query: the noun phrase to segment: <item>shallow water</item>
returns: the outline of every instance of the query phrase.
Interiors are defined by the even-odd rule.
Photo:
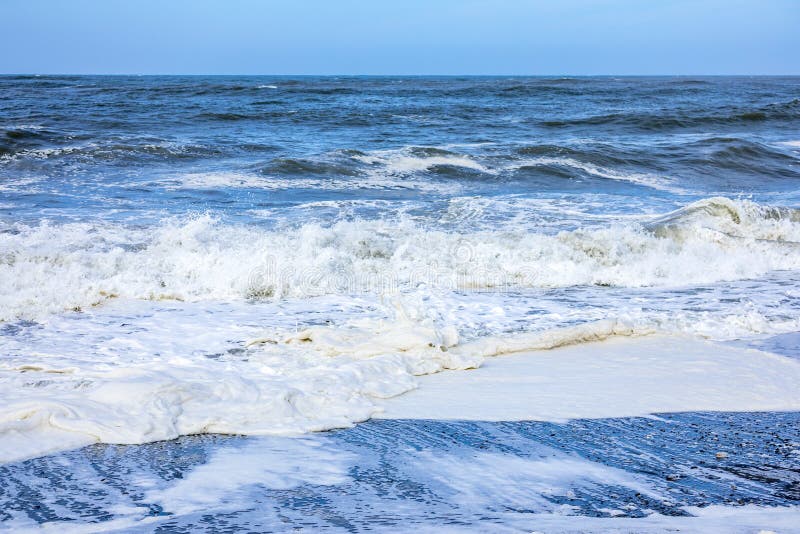
[[[625,523],[586,523],[586,518],[666,516],[660,526],[630,526],[638,531],[664,532],[675,528],[702,531],[702,523],[680,523],[681,519],[722,505],[740,513],[750,506],[764,507],[763,528],[776,525],[779,509],[799,503],[800,463],[797,413],[687,413],[645,418],[578,420],[565,424],[533,422],[504,423],[413,421],[371,421],[351,429],[297,438],[251,438],[212,435],[183,437],[175,441],[130,446],[96,445],[76,451],[0,467],[4,486],[0,493],[0,518],[18,529],[45,521],[87,531],[117,528],[126,531],[188,532],[242,530],[287,532],[302,529],[332,532],[421,529],[429,533],[438,529],[511,532],[541,528],[545,520],[559,520],[546,531],[573,531],[624,528]],[[722,522],[722,531],[736,532],[746,523],[735,516]]]

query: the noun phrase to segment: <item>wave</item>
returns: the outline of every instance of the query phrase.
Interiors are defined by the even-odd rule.
[[[328,226],[312,223],[279,231],[225,223],[208,215],[166,220],[157,227],[132,227],[112,223],[12,224],[0,230],[0,274],[7,282],[0,290],[0,319],[35,318],[50,313],[93,306],[111,298],[190,300],[307,297],[329,294],[378,293],[423,285],[445,289],[491,291],[513,288],[546,288],[594,285],[625,287],[670,287],[758,277],[770,271],[800,269],[800,217],[797,210],[713,197],[650,220],[549,234],[517,230],[485,230],[463,233],[427,229],[408,219],[344,221]]]
[[[496,171],[485,166],[470,156],[435,147],[407,147],[400,150],[377,151],[367,154],[353,156],[354,159],[372,166],[380,166],[387,174],[403,175],[426,171],[446,173],[448,168],[471,171],[487,174],[495,173]]]
[[[550,168],[576,170],[593,177],[616,181],[625,182],[658,190],[679,194],[686,194],[690,192],[686,189],[672,184],[668,179],[651,173],[629,172],[607,168],[587,162],[580,161],[576,159],[565,157],[539,157],[520,161],[508,166],[507,169],[516,169],[521,170],[535,168]],[[571,173],[567,172],[564,177],[572,177]]]
[[[592,149],[581,150],[550,145],[524,147],[511,156],[498,158],[480,157],[438,147],[412,146],[395,149],[364,152],[353,150],[336,151],[321,158],[296,159],[290,158],[272,160],[269,166],[260,169],[261,173],[277,178],[284,176],[315,176],[333,177],[338,176],[363,177],[368,179],[354,183],[349,181],[341,182],[343,187],[376,188],[395,187],[424,188],[436,188],[436,184],[430,182],[412,181],[411,177],[424,176],[445,180],[455,178],[464,181],[474,177],[482,180],[491,179],[525,179],[519,172],[528,170],[551,171],[564,178],[573,178],[577,175],[629,183],[654,189],[682,194],[688,191],[674,184],[667,178],[653,174],[620,170],[578,159],[582,158],[599,159]],[[601,159],[610,165],[631,163],[604,154]],[[525,157],[534,154],[549,154],[571,154],[575,157],[551,156]],[[329,188],[336,185],[331,182],[319,185]]]
[[[205,112],[207,113],[202,113],[196,116],[200,119],[218,121],[233,121],[253,119],[257,118],[256,116],[237,113],[225,112],[226,113],[212,112]]]
[[[732,172],[745,174],[749,178],[756,176],[762,179],[772,178],[784,181],[790,178],[800,178],[800,171],[796,170],[800,160],[790,150],[786,150],[783,145],[776,143],[772,145],[736,138],[712,137],[691,144],[690,151],[683,155],[680,159],[698,169],[712,169],[716,172],[725,173],[728,177]]]
[[[657,113],[640,113],[634,112],[612,113],[574,118],[544,120],[539,123],[543,126],[553,128],[560,128],[572,126],[597,126],[617,124],[636,127],[648,130],[659,130],[703,126],[740,124],[744,125],[769,121],[790,121],[800,119],[800,99],[796,98],[783,102],[773,103],[750,109],[744,108],[721,108],[711,115],[704,111],[661,111]]]
[[[23,168],[46,166],[48,174],[59,169],[74,177],[76,168],[184,163],[214,158],[241,157],[231,174],[252,175],[247,181],[254,184],[262,179],[268,189],[303,187],[309,186],[325,190],[357,189],[400,189],[461,192],[477,183],[510,183],[525,188],[570,189],[598,186],[608,188],[615,182],[681,195],[703,191],[749,191],[765,187],[764,180],[769,180],[784,188],[789,179],[800,178],[797,153],[788,145],[719,136],[665,144],[586,143],[568,142],[561,144],[544,142],[539,144],[491,143],[480,145],[406,146],[392,149],[372,150],[337,149],[309,155],[287,155],[280,146],[255,142],[222,143],[214,141],[180,142],[166,138],[117,136],[103,140],[93,140],[49,130],[14,128],[16,138],[0,139],[0,163]],[[250,115],[226,114],[227,120],[243,120]]]
[[[7,162],[37,160],[50,162],[64,160],[89,164],[98,163],[126,165],[151,161],[187,160],[221,156],[225,153],[223,147],[200,144],[185,143],[163,140],[138,140],[134,139],[108,142],[91,142],[79,144],[39,147],[13,147],[0,154],[0,160]]]
[[[692,239],[698,229],[708,230],[728,237],[770,242],[800,245],[800,209],[759,205],[751,202],[736,201],[723,197],[716,197],[692,203],[685,207],[650,221],[644,226],[657,236],[680,240]]]
[[[142,184],[136,183],[136,187],[146,186],[151,187],[162,187],[168,190],[212,190],[216,191],[220,189],[254,189],[265,190],[274,189],[278,187],[275,183],[261,177],[245,173],[225,172],[202,172],[200,173],[187,173],[166,177]]]
[[[14,154],[34,151],[38,149],[46,149],[52,145],[61,144],[83,138],[85,136],[71,135],[64,132],[34,124],[17,124],[0,130],[0,156],[4,159],[10,159]]]
[[[271,161],[269,165],[260,169],[261,174],[284,176],[303,176],[312,175],[335,176],[354,176],[360,174],[359,169],[352,164],[348,159],[337,158],[338,154],[333,154],[333,158],[321,159],[281,158],[277,158]]]
[[[461,190],[460,180],[472,177],[494,176],[503,170],[489,167],[470,156],[434,147],[406,147],[398,149],[365,152],[357,150],[338,150],[315,157],[301,158],[277,158],[254,170],[269,182],[268,189],[307,188],[326,190],[388,190],[411,189],[422,191],[455,193]]]
[[[16,128],[5,130],[4,135],[8,138],[13,140],[26,139],[36,139],[45,137],[48,132],[43,130],[41,127],[33,127],[23,128],[18,126]]]

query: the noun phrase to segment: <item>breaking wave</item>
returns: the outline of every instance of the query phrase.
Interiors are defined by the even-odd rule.
[[[0,289],[0,320],[41,317],[46,314],[96,305],[109,298],[190,300],[304,298],[328,294],[385,293],[421,286],[451,290],[498,291],[516,288],[551,288],[590,285],[625,287],[672,287],[753,278],[775,270],[800,269],[800,210],[761,205],[754,202],[717,197],[702,200],[663,216],[598,227],[550,234],[521,229],[478,230],[465,233],[428,229],[409,219],[344,221],[328,226],[315,223],[279,230],[227,223],[208,215],[167,219],[155,228],[110,223],[10,224],[0,230],[0,278],[7,281]]]

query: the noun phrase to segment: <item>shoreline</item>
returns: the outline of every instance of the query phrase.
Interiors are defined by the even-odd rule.
[[[800,468],[800,413],[692,413],[627,418],[576,420],[567,423],[400,420],[372,420],[351,428],[296,438],[201,435],[142,445],[94,445],[73,451],[0,467],[6,490],[0,494],[0,526],[24,532],[68,527],[75,532],[168,530],[172,533],[232,529],[285,532],[301,528],[334,533],[378,527],[383,531],[534,531],[558,532],[630,530],[653,532],[687,531],[752,532],[762,529],[796,533],[800,510],[796,485]]]

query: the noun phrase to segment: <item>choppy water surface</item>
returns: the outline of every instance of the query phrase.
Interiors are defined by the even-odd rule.
[[[96,440],[133,444],[200,432],[276,433],[334,428],[370,417],[373,398],[395,395],[414,387],[414,375],[476,364],[439,349],[490,336],[547,331],[611,319],[633,333],[658,330],[794,353],[800,322],[800,77],[711,78],[145,77],[0,76],[0,351],[0,431],[11,437],[0,448],[5,455],[36,454]],[[284,341],[309,327],[356,349],[338,358]],[[365,332],[378,333],[384,345],[365,348]]]

